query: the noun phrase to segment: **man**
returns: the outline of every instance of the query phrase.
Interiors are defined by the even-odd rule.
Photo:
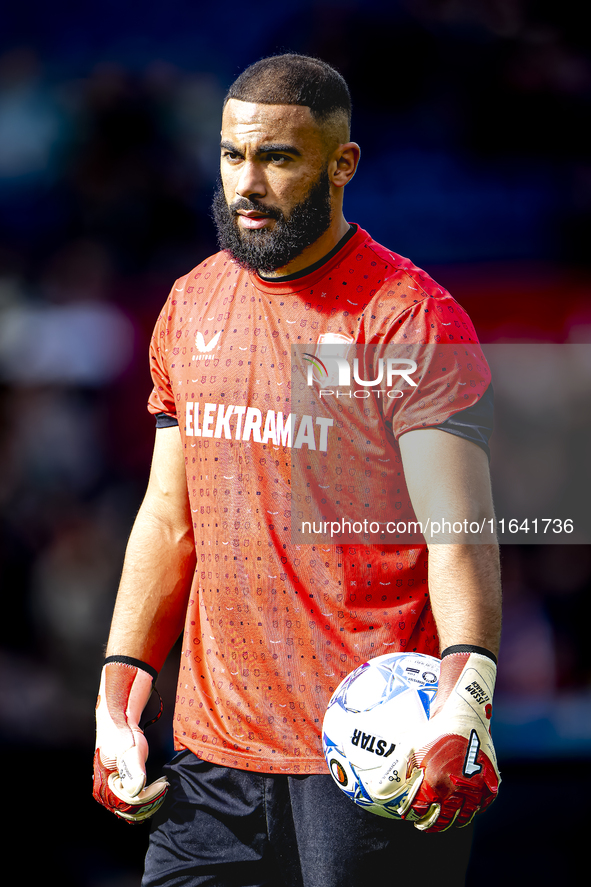
[[[378,866],[418,882],[463,883],[470,846],[470,829],[457,830],[496,797],[499,779],[488,728],[500,626],[499,558],[494,540],[480,545],[433,535],[428,554],[424,541],[310,546],[291,524],[302,500],[319,501],[320,487],[343,493],[340,465],[362,459],[377,470],[393,512],[425,522],[432,517],[493,524],[486,442],[490,431],[490,378],[469,319],[449,295],[413,264],[382,247],[343,216],[343,192],[359,164],[359,146],[350,140],[350,93],[339,74],[321,61],[287,54],[262,60],[245,71],[231,87],[224,105],[221,138],[221,183],[213,204],[221,251],[176,282],[155,329],[150,356],[154,386],[149,405],[158,425],[148,490],[130,537],[99,691],[94,797],[123,818],[141,819],[155,812],[143,884],[216,885],[293,884],[311,887],[366,884]],[[323,712],[336,685],[363,660],[398,649],[443,655],[440,685],[428,729],[411,751],[400,813],[419,827],[375,817],[348,801],[328,775],[320,739]],[[374,410],[348,407],[344,423],[340,398],[323,398],[315,414],[297,415],[291,365],[326,342],[345,346],[452,345],[455,357],[441,365],[441,350],[430,351],[421,385],[400,408],[396,396],[374,396]],[[147,743],[138,725],[155,676],[185,626],[174,721],[176,756],[167,769],[167,779],[144,789]],[[308,483],[309,497],[293,491],[301,452],[325,461],[314,463],[329,481]],[[372,787],[377,800],[390,797],[387,777]],[[468,673],[479,690],[465,693]],[[352,500],[367,494],[352,482]]]

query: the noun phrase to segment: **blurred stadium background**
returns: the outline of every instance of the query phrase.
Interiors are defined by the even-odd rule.
[[[298,0],[291,4],[208,5],[184,0],[148,4],[130,0],[42,3],[31,0],[4,8],[0,36],[0,620],[0,741],[4,762],[4,808],[16,835],[32,839],[19,865],[19,881],[33,884],[51,874],[64,887],[132,887],[139,884],[146,829],[129,829],[96,805],[90,797],[94,699],[125,542],[145,485],[154,432],[144,406],[151,388],[146,353],[153,324],[173,281],[216,248],[208,210],[217,168],[220,106],[226,87],[245,66],[265,54],[293,50],[319,56],[336,65],[350,82],[354,104],[354,137],[362,145],[362,164],[346,198],[346,217],[369,229],[375,238],[423,266],[469,310],[484,343],[591,343],[591,44],[583,4],[500,0]],[[584,544],[504,546],[505,623],[494,730],[505,782],[497,803],[478,824],[469,884],[553,883],[580,874],[582,828],[591,768],[591,661],[587,636],[591,605],[591,546]],[[551,435],[552,411],[532,438],[530,455],[577,484],[580,465],[567,456],[573,439],[589,453],[591,414],[587,384],[563,436]],[[153,730],[153,769],[170,753],[169,727],[174,696],[174,662],[169,662],[160,680],[169,718]]]

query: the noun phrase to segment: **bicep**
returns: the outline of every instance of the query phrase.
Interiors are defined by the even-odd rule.
[[[179,426],[171,426],[157,429],[156,433],[150,473],[142,510],[150,512],[160,519],[176,525],[190,524],[190,511],[185,468],[185,460]]]
[[[399,442],[406,483],[416,516],[423,524],[428,520],[455,522],[467,520],[471,523],[477,522],[486,529],[492,526],[490,522],[494,517],[488,459],[483,449],[469,440],[433,427],[410,431],[400,436]]]

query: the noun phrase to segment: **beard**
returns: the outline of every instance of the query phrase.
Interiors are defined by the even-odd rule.
[[[217,237],[220,249],[228,251],[241,266],[249,270],[267,273],[283,267],[298,256],[328,230],[331,220],[330,187],[328,173],[325,169],[300,203],[295,205],[287,215],[276,206],[263,205],[255,200],[240,198],[229,206],[226,201],[221,182],[217,185],[212,206],[212,213],[217,231]],[[266,228],[251,230],[239,228],[237,210],[261,212],[275,220],[272,230]]]

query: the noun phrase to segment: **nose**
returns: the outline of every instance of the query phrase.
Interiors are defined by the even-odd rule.
[[[261,167],[261,165],[252,160],[246,160],[241,165],[240,172],[235,189],[237,197],[252,198],[263,198],[266,194],[266,185]]]

